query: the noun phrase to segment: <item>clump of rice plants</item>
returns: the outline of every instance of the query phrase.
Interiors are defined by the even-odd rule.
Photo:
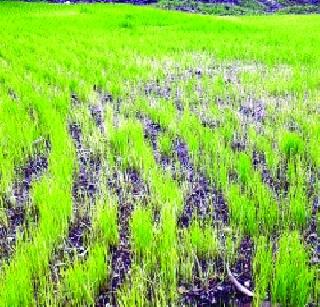
[[[159,148],[161,152],[162,153],[167,156],[169,156],[171,152],[172,146],[172,139],[169,135],[165,134],[163,134],[159,139]]]
[[[150,254],[153,241],[153,229],[151,211],[149,210],[145,210],[141,208],[137,208],[133,213],[131,224],[132,237],[134,249],[138,255]]]
[[[213,257],[216,255],[218,248],[217,235],[211,226],[207,225],[201,226],[198,221],[194,221],[191,225],[189,230],[186,232],[186,236],[185,240],[187,240],[191,246],[192,249],[200,256],[206,256]]]
[[[267,291],[270,285],[270,282],[272,278],[273,270],[272,248],[266,236],[258,236],[256,244],[256,252],[255,257],[253,263],[255,279],[255,286],[256,284],[255,293],[255,301],[256,305],[260,305],[262,301],[266,299],[267,295]]]
[[[73,268],[66,272],[65,271],[64,281],[65,293],[67,300],[72,304],[82,304],[85,302],[89,304],[93,304],[96,291],[97,291],[97,285],[101,284],[104,279],[105,275],[107,271],[106,256],[106,250],[104,246],[99,245],[93,247],[90,251],[90,255],[85,264],[81,264],[81,262],[76,262],[73,267]]]
[[[284,133],[281,139],[281,149],[286,156],[287,157],[292,157],[296,155],[302,154],[304,149],[304,142],[302,138],[296,133],[290,132],[286,132],[288,133]]]
[[[310,295],[311,285],[314,275],[314,270],[309,268],[308,263],[308,256],[303,246],[300,241],[300,235],[296,232],[291,233],[284,233],[279,240],[279,250],[277,253],[274,271],[274,279],[272,283],[272,298],[274,302],[279,302],[284,305],[295,305],[302,306],[307,303]]]
[[[237,170],[239,175],[240,181],[244,184],[246,184],[250,179],[252,175],[249,173],[251,173],[251,169],[252,163],[250,157],[246,154],[244,153],[240,153],[238,157],[237,164]]]
[[[316,16],[287,16],[225,17],[201,16],[165,11],[152,7],[105,4],[49,5],[45,3],[22,3],[0,2],[0,143],[0,306],[67,305],[115,305],[136,306],[269,304],[289,306],[319,305],[319,199],[319,71],[320,59],[318,55],[320,18]]]

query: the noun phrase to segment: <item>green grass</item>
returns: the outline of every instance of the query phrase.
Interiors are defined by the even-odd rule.
[[[7,223],[5,198],[9,195],[16,177],[16,167],[24,164],[29,156],[44,150],[39,139],[50,139],[49,169],[32,187],[28,206],[38,211],[39,220],[31,225],[26,233],[18,237],[12,257],[0,268],[0,306],[25,306],[69,304],[93,304],[101,286],[109,283],[112,269],[110,247],[119,244],[118,199],[106,184],[107,170],[124,170],[134,168],[149,188],[148,203],[136,203],[129,222],[132,262],[130,272],[115,295],[121,305],[178,304],[182,294],[180,281],[194,282],[193,270],[196,262],[205,259],[211,264],[220,258],[233,264],[239,257],[239,243],[245,234],[254,242],[253,254],[254,304],[259,305],[269,290],[273,304],[304,306],[311,302],[319,304],[319,278],[316,264],[311,264],[312,246],[305,241],[311,218],[320,219],[312,210],[313,198],[319,195],[319,180],[315,177],[310,189],[311,174],[320,168],[319,81],[320,16],[252,16],[214,17],[164,11],[156,8],[121,5],[55,5],[39,3],[0,2],[0,156],[1,226]],[[82,208],[92,221],[87,258],[68,263],[59,281],[51,280],[50,264],[57,247],[68,233],[69,221],[74,218],[72,194],[72,184],[75,174],[79,171],[74,146],[68,131],[69,121],[76,121],[81,127],[84,145],[101,161],[103,167],[97,200],[92,208],[86,199]],[[147,116],[162,127],[158,140],[159,152],[173,159],[173,141],[177,136],[187,144],[194,168],[212,181],[223,195],[230,214],[230,224],[214,223],[208,218],[202,220],[195,214],[189,228],[183,229],[177,224],[190,188],[183,176],[175,177],[156,162],[150,142],[145,139],[142,125],[136,117],[137,113]],[[262,178],[262,166],[253,167],[253,151],[264,152],[265,166],[273,177],[277,177],[279,169],[288,182],[288,190],[277,194]],[[103,106],[104,134],[97,128],[89,112],[89,106],[99,105],[100,99],[94,88],[113,94],[114,102]],[[262,100],[265,116],[261,123],[239,112],[241,106],[256,106]],[[151,83],[170,87],[172,95],[168,98],[144,94],[144,87]],[[235,136],[247,137],[246,147],[242,152],[234,151],[231,144]],[[217,273],[212,265],[207,276],[202,271],[201,280],[205,285],[209,278],[227,279],[226,273]],[[71,105],[70,95],[78,94],[79,105]],[[216,123],[214,128],[203,125],[203,119]],[[120,110],[116,111],[116,98],[121,99]],[[191,76],[194,70],[201,70],[201,76]],[[176,109],[177,101],[182,105],[183,113]],[[159,213],[159,222],[153,220],[155,211]],[[151,290],[151,301],[147,299]]]

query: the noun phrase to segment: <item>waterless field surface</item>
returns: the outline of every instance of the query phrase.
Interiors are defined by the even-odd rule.
[[[210,17],[121,5],[86,5],[24,4],[11,2],[0,5],[0,306],[112,305],[117,306],[306,306],[320,305],[320,214],[320,16]]]

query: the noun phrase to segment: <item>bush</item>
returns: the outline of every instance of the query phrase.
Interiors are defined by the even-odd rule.
[[[296,5],[292,6],[286,7],[278,11],[277,14],[295,14],[299,15],[306,14],[320,14],[320,8],[319,6],[311,5]]]

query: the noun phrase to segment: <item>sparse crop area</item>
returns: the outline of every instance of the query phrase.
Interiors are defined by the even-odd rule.
[[[320,48],[320,16],[276,16],[216,17],[164,11],[156,8],[109,4],[91,4],[68,5],[6,2],[0,5],[0,306],[320,306],[319,264],[320,258]]]

